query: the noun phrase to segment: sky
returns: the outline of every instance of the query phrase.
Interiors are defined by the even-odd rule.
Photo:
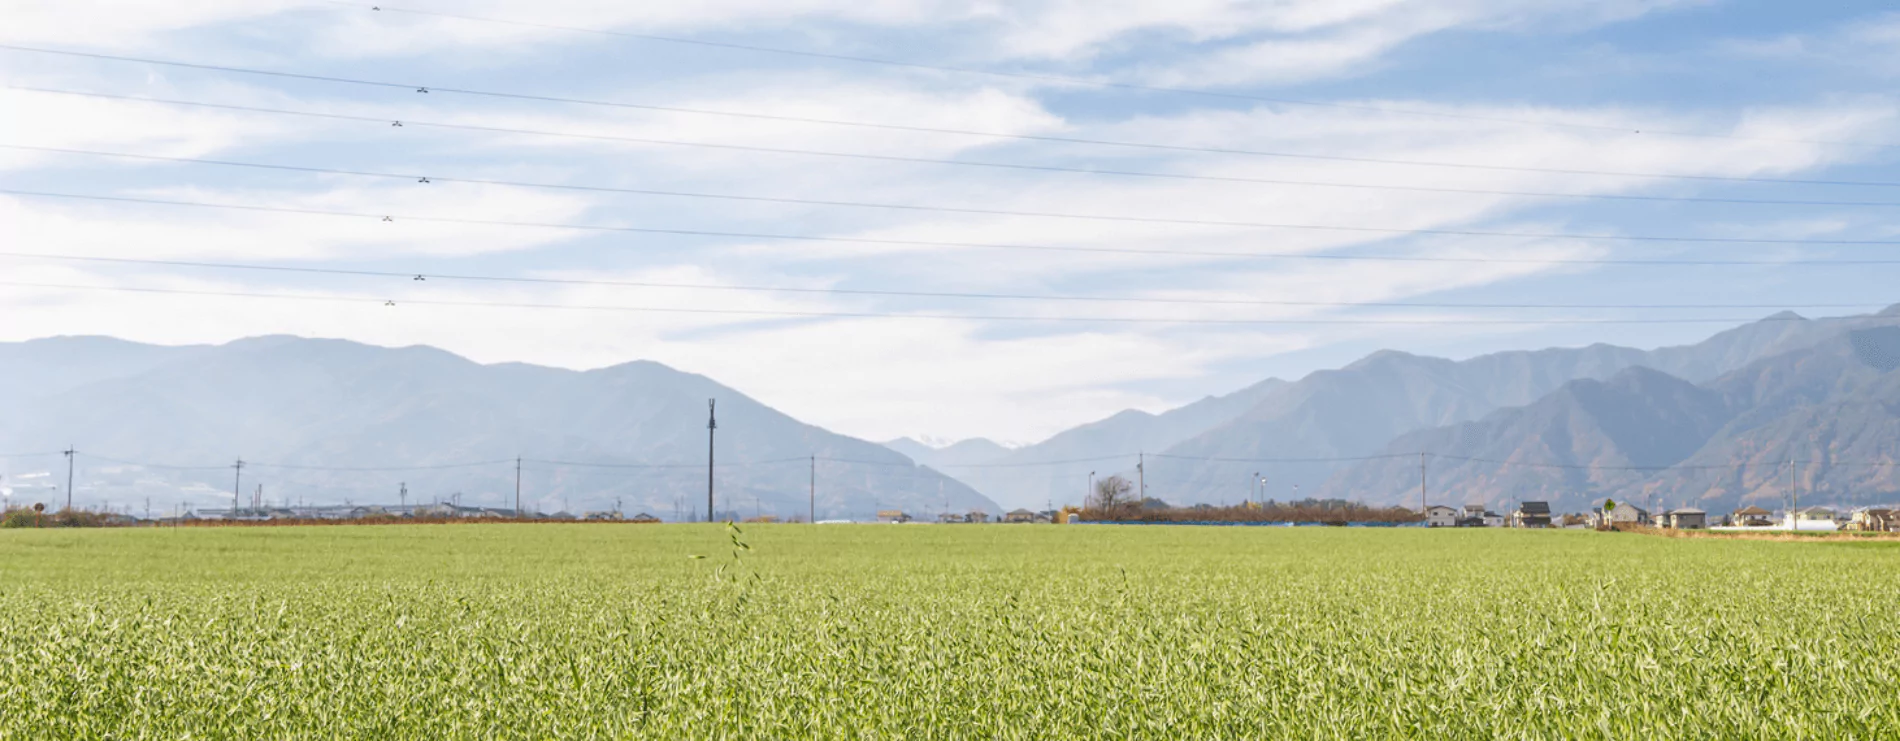
[[[1501,350],[1607,342],[1643,347],[1693,342],[1733,324],[1790,309],[1807,316],[1865,313],[1900,301],[1886,257],[1900,230],[1900,16],[1889,3],[1655,0],[1344,0],[946,3],[923,0],[712,0],[698,3],[474,2],[280,2],[7,0],[0,58],[0,342],[81,333],[176,345],[282,333],[443,348],[481,362],[519,361],[586,370],[645,358],[714,378],[805,421],[867,439],[984,437],[1023,444],[1130,407],[1156,412],[1273,377],[1292,379],[1386,348],[1457,358]]]

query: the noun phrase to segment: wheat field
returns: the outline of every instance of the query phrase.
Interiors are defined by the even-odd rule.
[[[0,738],[1896,738],[1900,725],[1900,548],[1892,543],[1797,543],[1668,539],[1571,531],[1063,526],[600,525],[570,524],[0,531]]]

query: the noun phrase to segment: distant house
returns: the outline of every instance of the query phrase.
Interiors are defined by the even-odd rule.
[[[901,523],[910,522],[912,518],[907,514],[899,510],[879,510],[876,515],[878,522],[885,523]]]
[[[1454,527],[1457,523],[1459,510],[1443,505],[1430,505],[1425,508],[1425,521],[1428,527]]]
[[[661,522],[660,519],[648,513],[642,512],[629,519],[630,522],[646,524],[657,523]]]
[[[966,522],[965,516],[955,513],[945,512],[938,515],[937,520],[940,524],[962,523]]]
[[[1856,510],[1851,514],[1850,526],[1857,530],[1873,532],[1887,532],[1900,531],[1900,510],[1868,507]]]
[[[592,511],[584,513],[584,519],[588,521],[616,521],[622,519],[622,515],[618,512],[610,511]]]
[[[1707,525],[1707,514],[1705,510],[1689,507],[1681,507],[1666,513],[1665,527],[1676,529],[1704,529]]]
[[[1502,527],[1505,523],[1505,518],[1501,515],[1488,509],[1481,503],[1464,505],[1455,526],[1460,527]]]
[[[1733,512],[1730,516],[1730,524],[1734,526],[1747,527],[1765,527],[1773,525],[1773,512],[1757,506],[1751,505]]]
[[[1645,525],[1650,523],[1651,519],[1649,512],[1626,501],[1617,504],[1610,510],[1609,518],[1612,525]]]
[[[1551,512],[1548,502],[1540,501],[1526,501],[1520,503],[1518,509],[1511,514],[1511,526],[1519,528],[1546,528],[1551,526]]]
[[[1006,523],[1033,523],[1036,519],[1036,514],[1030,510],[1018,508],[1005,514],[1003,520]]]
[[[988,514],[981,510],[971,510],[965,517],[965,521],[971,523],[985,523],[989,522],[990,518]]]

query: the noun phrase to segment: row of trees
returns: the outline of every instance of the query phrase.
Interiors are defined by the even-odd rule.
[[[1231,506],[1196,505],[1188,507],[1177,507],[1161,501],[1140,496],[1131,482],[1118,474],[1098,481],[1082,513],[1084,519],[1102,521],[1139,522],[1313,522],[1333,523],[1362,522],[1401,523],[1422,521],[1422,514],[1400,507],[1375,507],[1349,501],[1308,499],[1290,502],[1249,503]]]

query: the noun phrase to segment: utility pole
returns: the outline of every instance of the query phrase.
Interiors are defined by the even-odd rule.
[[[241,471],[245,463],[239,457],[234,464],[234,476],[233,505],[231,515],[232,520],[236,519],[239,507],[239,492],[241,484]]]
[[[810,465],[808,499],[808,524],[816,524],[815,511],[815,454],[810,459]]]
[[[1426,460],[1426,453],[1420,452],[1420,487],[1421,507],[1420,512],[1421,516],[1425,516],[1427,507]]]
[[[708,445],[707,492],[708,507],[707,522],[714,522],[714,438],[716,430],[716,399],[709,399]]]
[[[1090,498],[1093,497],[1095,490],[1094,480],[1097,472],[1092,470],[1089,474],[1088,487],[1085,491],[1085,496],[1082,503],[1087,506]]]
[[[1796,487],[1794,475],[1795,471],[1792,457],[1787,461],[1789,489],[1791,497],[1790,520],[1790,531],[1798,531],[1800,518],[1798,505],[1799,493]]]
[[[1139,500],[1146,500],[1145,473],[1145,452],[1138,453],[1138,467],[1137,465],[1139,488]]]
[[[1259,491],[1262,479],[1259,472],[1254,472],[1250,481],[1250,492],[1246,501],[1250,504],[1259,499]]]
[[[406,510],[406,497],[407,491],[406,486],[406,482],[399,482],[399,508]]]
[[[68,482],[67,491],[66,510],[70,511],[72,508],[73,492],[73,477],[75,450],[74,446],[69,445],[69,448],[63,452],[68,461]]]
[[[519,518],[522,516],[521,507],[521,458],[518,456],[515,460],[515,501],[514,503],[515,517]]]

